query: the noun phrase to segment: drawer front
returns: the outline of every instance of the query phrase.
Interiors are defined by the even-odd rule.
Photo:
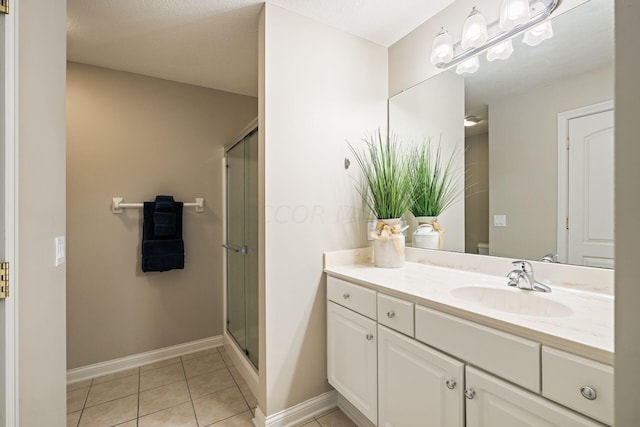
[[[376,291],[365,288],[334,277],[327,276],[327,298],[331,301],[350,309],[375,320],[376,318]]]
[[[459,358],[537,393],[540,393],[540,345],[534,342],[445,314],[422,306],[416,306],[415,313],[415,335],[416,339]]]
[[[397,331],[412,337],[414,336],[414,304],[397,298],[378,293],[377,300],[377,317],[379,323]]]
[[[613,416],[614,410],[613,395],[614,372],[613,367],[544,346],[542,350],[542,393],[546,397],[607,424],[613,424]]]

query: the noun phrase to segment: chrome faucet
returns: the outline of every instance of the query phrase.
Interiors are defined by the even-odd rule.
[[[542,257],[540,261],[544,262],[553,263],[559,263],[558,258],[558,254],[556,253],[548,253]]]
[[[517,287],[520,289],[542,292],[552,292],[550,287],[535,280],[533,274],[532,265],[527,261],[519,260],[517,261],[513,261],[512,265],[517,268],[513,270],[506,276],[509,280],[507,285]]]

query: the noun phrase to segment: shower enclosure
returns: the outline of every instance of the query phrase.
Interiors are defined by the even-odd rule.
[[[254,366],[258,369],[258,134],[256,128],[226,151],[226,242],[224,246],[227,250],[227,293],[227,330]]]

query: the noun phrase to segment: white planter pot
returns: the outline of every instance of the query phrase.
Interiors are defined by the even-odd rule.
[[[405,239],[404,235],[400,230],[400,219],[379,220],[385,225],[385,230],[381,233],[376,233],[374,240],[374,262],[376,267],[391,268],[396,268],[403,267],[405,259]]]
[[[432,217],[420,216],[416,218],[419,226],[413,234],[413,242],[415,247],[429,249],[441,249],[443,243],[442,239],[444,234],[438,230],[442,230],[437,224],[437,217]],[[434,228],[434,223],[436,224]]]

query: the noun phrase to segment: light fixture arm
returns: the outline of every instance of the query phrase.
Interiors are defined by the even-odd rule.
[[[480,47],[472,48],[466,50],[454,56],[451,61],[444,63],[437,63],[436,66],[442,69],[447,69],[455,66],[474,56],[478,55],[499,44],[539,24],[550,16],[553,11],[559,6],[561,0],[551,0],[548,5],[526,23],[518,26],[509,31],[500,33],[490,39]]]

